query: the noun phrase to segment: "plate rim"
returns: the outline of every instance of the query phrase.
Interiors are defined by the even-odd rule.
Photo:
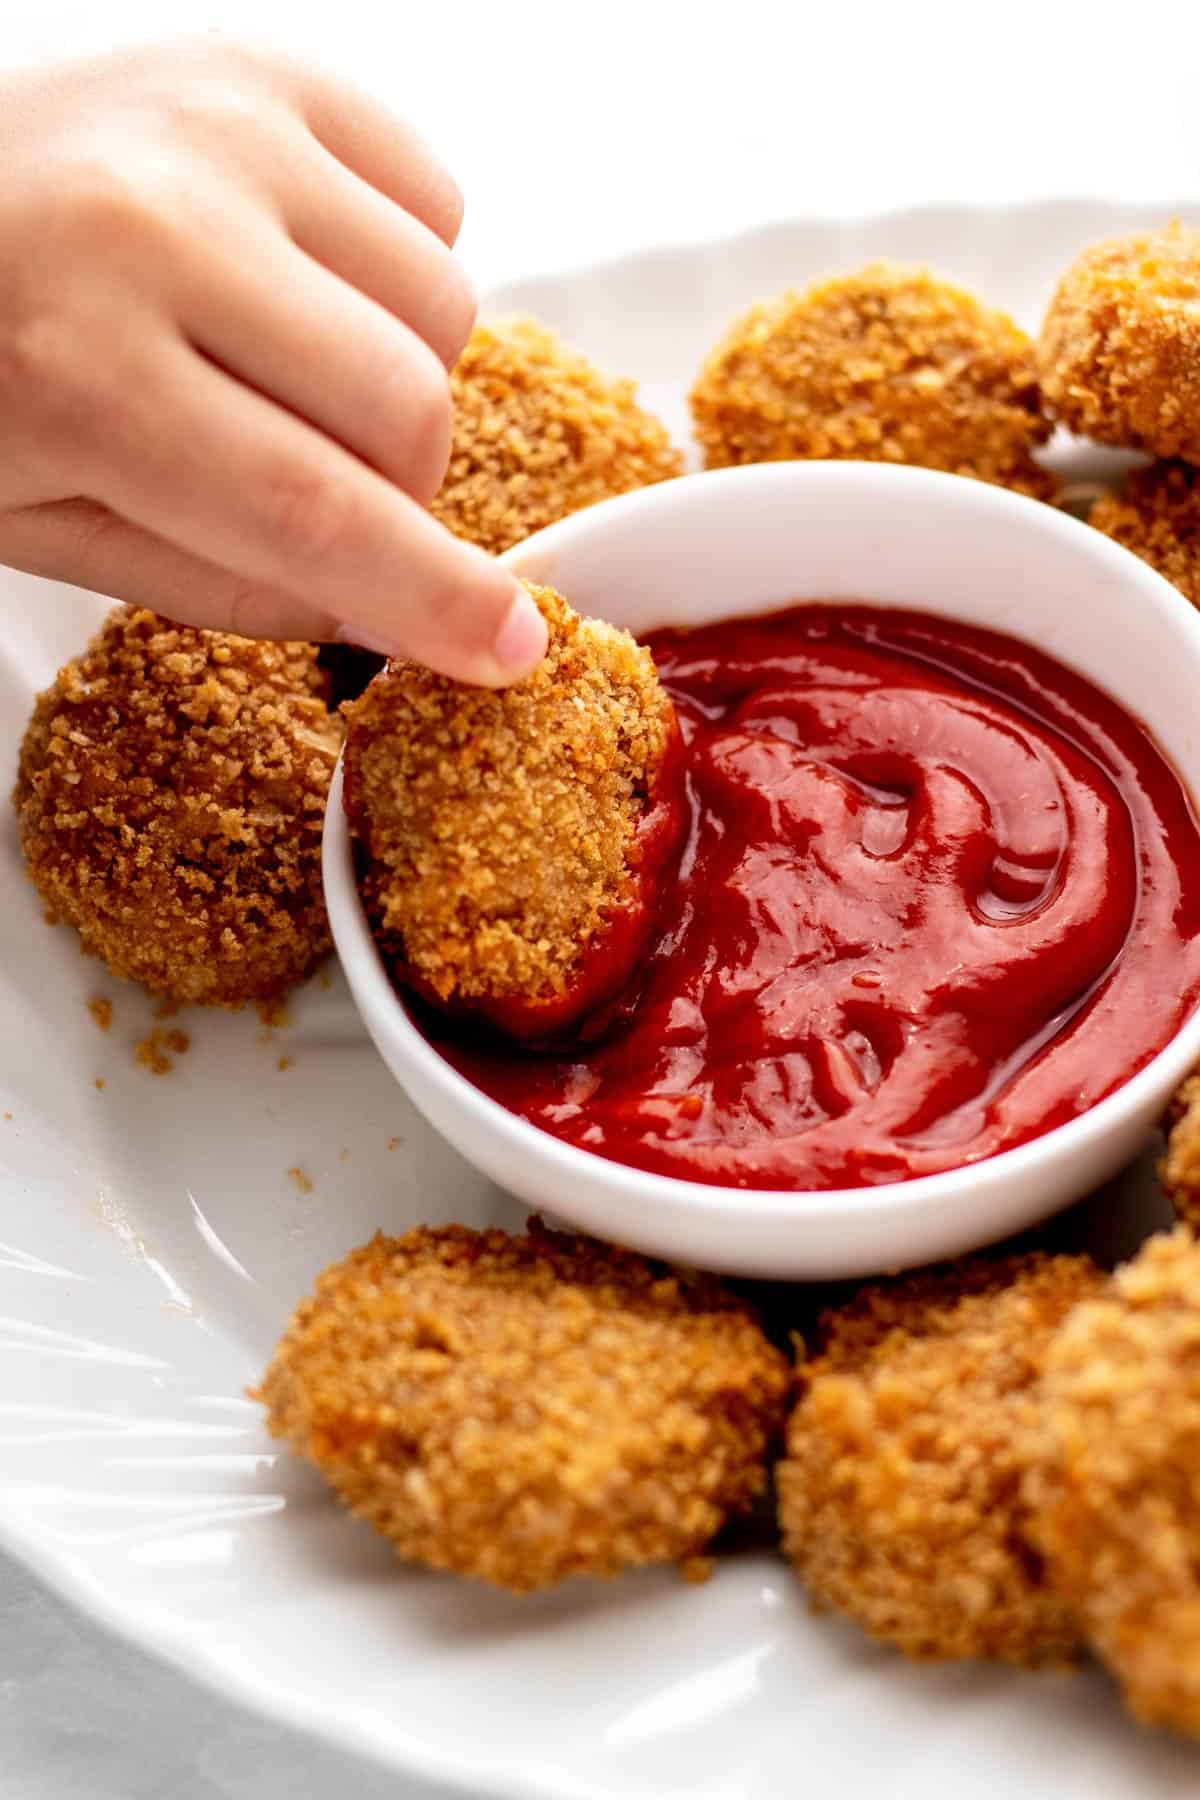
[[[312,1707],[292,1697],[283,1685],[243,1666],[234,1673],[224,1666],[218,1651],[182,1623],[177,1625],[139,1612],[74,1563],[69,1553],[58,1553],[6,1507],[0,1491],[0,1548],[64,1602],[120,1641],[183,1675],[232,1705],[294,1730],[297,1734],[372,1763],[380,1769],[425,1783],[432,1800],[595,1800],[596,1790],[561,1769],[549,1777],[486,1771],[460,1753],[434,1752],[419,1740],[411,1740],[391,1714],[386,1742],[346,1709],[329,1710],[315,1723]],[[1158,213],[1167,218],[1200,212],[1196,200],[1163,201],[1152,196],[1078,191],[976,203],[951,200],[826,213],[817,209],[754,222],[717,236],[637,244],[615,255],[533,268],[491,284],[480,296],[480,317],[502,316],[507,296],[516,288],[625,274],[635,266],[653,268],[673,259],[695,257],[811,227],[893,227],[899,222],[1020,219],[1025,225],[1069,211]]]

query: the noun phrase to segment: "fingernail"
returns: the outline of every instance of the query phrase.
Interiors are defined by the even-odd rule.
[[[547,624],[532,598],[522,589],[514,597],[493,640],[492,655],[494,662],[505,675],[515,679],[529,673],[545,654],[548,640]]]
[[[363,631],[352,625],[344,624],[338,626],[334,634],[334,642],[364,649],[389,658],[403,657],[404,653],[400,646],[393,642],[389,642],[368,632]]]

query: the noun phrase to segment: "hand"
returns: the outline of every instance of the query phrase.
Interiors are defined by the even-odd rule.
[[[0,80],[0,561],[150,607],[180,621],[255,636],[345,640],[413,658],[461,679],[494,686],[525,674],[545,650],[545,624],[512,575],[438,526],[424,510],[445,475],[451,421],[447,373],[474,323],[475,296],[450,251],[461,219],[460,194],[425,146],[369,97],[287,62],[213,37]]]

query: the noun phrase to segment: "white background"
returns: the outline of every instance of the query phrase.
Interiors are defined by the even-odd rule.
[[[734,0],[727,5],[511,0],[455,5],[446,0],[243,1],[239,4],[120,0],[95,6],[0,2],[0,61],[178,27],[215,25],[274,37],[372,84],[440,146],[469,200],[461,251],[480,285],[611,256],[656,242],[714,237],[775,216],[869,212],[942,200],[990,204],[1067,194],[1143,200],[1196,193],[1200,212],[1200,18],[1189,4],[931,3],[914,0],[794,0],[777,6]],[[406,1800],[418,1791],[243,1713],[101,1633],[0,1557],[0,1800]]]

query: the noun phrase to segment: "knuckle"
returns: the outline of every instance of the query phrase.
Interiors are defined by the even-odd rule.
[[[79,323],[63,312],[38,310],[29,315],[13,328],[0,350],[0,393],[7,418],[19,417],[30,445],[44,450],[69,448],[77,455],[85,452],[98,436],[106,409],[103,391],[106,379],[81,350]]]
[[[329,561],[354,534],[356,509],[354,497],[346,485],[293,461],[286,461],[267,472],[256,485],[259,524],[277,563],[288,567]]]
[[[58,219],[70,237],[73,250],[98,262],[129,253],[161,252],[166,238],[172,237],[179,208],[175,186],[160,165],[153,169],[149,158],[117,153],[93,155],[76,161],[59,176]]]

